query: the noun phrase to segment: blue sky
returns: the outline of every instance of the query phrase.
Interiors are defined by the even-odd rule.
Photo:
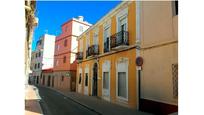
[[[106,14],[112,9],[120,3],[120,1],[37,1],[36,8],[37,8],[36,15],[39,19],[39,23],[37,27],[36,27],[34,31],[34,35],[32,47],[32,50],[35,50],[36,43],[39,38],[45,33],[46,33],[58,36],[61,32],[61,25],[65,22],[74,17],[78,17],[80,15],[84,16],[84,20],[90,22],[88,23],[94,24],[101,18]]]

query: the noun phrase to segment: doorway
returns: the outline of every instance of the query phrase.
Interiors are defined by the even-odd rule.
[[[43,75],[43,85],[45,85],[45,75]]]
[[[93,81],[92,94],[93,96],[97,96],[97,91],[98,83],[97,85],[98,72],[98,68],[97,63],[95,63],[93,69]]]
[[[51,76],[49,75],[48,77],[47,84],[48,88],[50,86],[50,82]]]
[[[54,75],[52,78],[52,87],[54,87]]]
[[[36,83],[39,84],[39,76],[37,76],[37,78]]]

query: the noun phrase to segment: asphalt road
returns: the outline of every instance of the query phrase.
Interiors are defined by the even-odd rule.
[[[44,111],[44,115],[97,115],[97,113],[86,108],[77,103],[66,97],[60,94],[55,91],[48,88],[37,86],[39,91],[39,95],[40,95],[42,99],[41,103],[43,111]]]

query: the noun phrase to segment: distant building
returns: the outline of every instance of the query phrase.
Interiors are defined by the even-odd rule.
[[[54,81],[55,77],[53,75],[53,68],[48,68],[50,69],[43,69],[42,72],[42,79],[40,80],[40,84],[44,86],[50,87],[54,87]]]
[[[76,20],[76,18],[74,18],[66,22],[61,26],[62,30],[62,33],[58,36],[56,37],[55,44],[54,66],[53,70],[54,70],[55,83],[53,84],[57,84],[53,87],[62,91],[75,91],[75,86],[76,86],[75,82],[76,70],[76,60],[75,53],[77,52],[77,48],[78,44],[77,40],[76,40],[79,35],[88,29],[88,28],[92,25],[87,22],[83,20],[83,16],[79,16]]]
[[[37,84],[39,84],[42,78],[41,73],[42,75],[42,70],[46,69],[53,68],[54,52],[55,36],[46,34],[44,35],[43,35],[37,43],[36,48],[37,49],[33,52],[32,61],[33,59],[31,66],[32,64],[32,76],[34,77],[36,85]]]

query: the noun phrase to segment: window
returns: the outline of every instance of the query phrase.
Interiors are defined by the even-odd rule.
[[[172,1],[172,6],[173,16],[178,15],[178,1]]]
[[[178,64],[172,64],[172,72],[173,80],[172,78],[173,82],[173,98],[178,98]]]
[[[63,63],[66,63],[66,56],[64,56],[63,61]]]
[[[64,76],[61,76],[61,81],[64,81]]]
[[[66,33],[68,31],[68,27],[66,25],[65,30]]]
[[[126,80],[126,72],[118,72],[118,96],[125,98],[127,98],[127,94],[126,91],[127,93]]]
[[[81,72],[79,75],[79,84],[81,84]]]
[[[40,39],[38,43],[39,43],[40,46],[41,44],[41,40]]]
[[[83,52],[83,39],[80,39],[79,42],[80,46],[79,47],[79,51],[82,52]]]
[[[110,47],[109,39],[110,35],[110,27],[106,27],[104,31],[104,53],[108,51],[109,51]]]
[[[35,64],[35,70],[37,68],[37,64]]]
[[[103,88],[105,89],[109,89],[109,72],[103,72]]]
[[[121,19],[120,17],[119,25],[120,23],[119,28],[119,32],[123,30],[126,31],[127,29],[127,17],[122,17]]]
[[[60,48],[60,45],[57,45],[57,52]]]
[[[82,32],[83,32],[83,26],[79,26],[79,31]]]
[[[38,55],[39,55],[40,58],[41,56],[41,52],[40,51]]]
[[[96,45],[98,44],[98,33],[96,31],[93,36],[93,44]]]
[[[85,76],[85,86],[88,86],[88,73],[86,73]]]
[[[40,63],[38,63],[38,68],[40,68]]]
[[[67,40],[68,39],[64,40],[64,45],[66,48],[67,44]]]
[[[127,20],[128,16],[128,8],[126,8],[122,10],[116,15],[116,17],[117,21],[116,19],[117,27],[117,32],[120,32],[122,30],[128,30],[128,18]]]
[[[56,66],[58,66],[58,62],[59,63],[57,59],[56,61]]]

